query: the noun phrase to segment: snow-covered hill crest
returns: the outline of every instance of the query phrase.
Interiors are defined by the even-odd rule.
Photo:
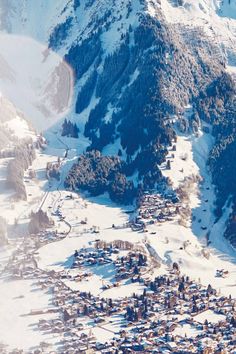
[[[169,23],[185,26],[189,28],[202,28],[205,33],[220,47],[222,48],[222,54],[226,56],[228,61],[228,65],[235,65],[235,45],[236,23],[236,2],[232,0],[231,1],[225,0],[163,0],[159,3],[154,1],[148,1],[150,10],[151,13],[155,16],[156,11],[162,11]]]

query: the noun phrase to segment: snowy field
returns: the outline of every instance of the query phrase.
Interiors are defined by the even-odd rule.
[[[6,343],[11,345],[11,348],[21,348],[25,350],[36,347],[40,342],[47,341],[52,344],[54,344],[60,339],[59,335],[56,335],[39,332],[37,324],[39,320],[51,320],[55,318],[55,314],[30,315],[31,310],[46,310],[51,302],[51,294],[46,293],[39,288],[29,280],[19,280],[17,281],[11,281],[7,282],[1,281],[0,286],[0,342]]]
[[[38,330],[37,324],[39,320],[48,319],[52,319],[56,316],[52,314],[33,315],[29,315],[31,310],[47,310],[51,305],[52,296],[38,287],[33,280],[15,280],[9,281],[1,273],[3,268],[8,262],[9,258],[21,242],[21,237],[25,236],[28,232],[29,215],[31,211],[36,211],[41,203],[49,186],[46,177],[46,166],[47,162],[55,162],[58,156],[63,155],[65,148],[60,148],[52,155],[49,148],[42,153],[39,151],[36,152],[36,159],[30,168],[35,170],[36,174],[36,179],[29,179],[27,170],[24,177],[25,186],[27,191],[27,201],[21,201],[15,202],[12,198],[14,192],[6,187],[5,181],[7,164],[10,159],[0,159],[0,208],[1,214],[6,220],[8,224],[8,233],[9,243],[0,249],[0,328],[0,342],[11,345],[7,349],[21,348],[27,351],[29,348],[33,348],[43,342],[48,342],[53,345],[59,340],[59,336],[40,332]],[[36,141],[36,134],[28,128],[26,121],[17,116],[6,123],[8,126],[19,139],[29,137]]]
[[[163,170],[163,173],[173,181],[173,186],[177,187],[187,175],[199,174],[204,178],[200,187],[195,186],[190,195],[190,204],[195,221],[189,220],[188,227],[180,226],[176,220],[148,227],[149,233],[136,233],[127,228],[117,230],[112,228],[112,224],[119,226],[125,224],[129,219],[125,212],[127,208],[121,208],[110,201],[106,196],[91,198],[81,195],[73,194],[73,200],[66,200],[67,193],[63,191],[60,202],[62,213],[73,228],[69,237],[55,244],[48,245],[40,250],[40,267],[48,269],[63,268],[66,261],[73,253],[75,249],[88,247],[97,238],[105,241],[128,240],[133,243],[142,244],[146,236],[163,261],[163,265],[167,266],[176,261],[180,264],[182,272],[201,282],[206,285],[210,284],[224,294],[236,296],[236,285],[235,280],[236,268],[235,264],[236,252],[223,236],[225,224],[231,208],[226,208],[221,219],[214,225],[215,219],[213,214],[215,197],[214,190],[206,166],[207,156],[213,142],[211,135],[201,132],[199,137],[192,136],[188,137],[184,136],[178,136],[177,150],[173,160],[171,170]],[[203,254],[206,247],[206,236],[207,230],[202,230],[201,225],[208,227],[210,232],[209,236],[211,243],[208,251],[210,255],[208,260]],[[225,278],[219,278],[215,277],[217,269],[224,269],[229,271],[229,276]],[[99,235],[88,232],[94,225],[100,230]],[[184,250],[180,249],[185,240],[189,243],[188,247]],[[187,161],[182,160],[182,156],[186,152],[188,156]],[[87,225],[81,225],[79,221],[87,219]],[[177,172],[183,168],[184,172]],[[165,242],[168,237],[168,243]],[[197,222],[201,219],[201,223]]]
[[[46,129],[68,113],[70,106],[73,93],[73,75],[72,70],[66,62],[57,54],[44,45],[28,37],[4,33],[0,33],[0,85],[2,94],[10,100],[17,108],[23,112],[25,116],[30,118],[35,128],[39,131]]]

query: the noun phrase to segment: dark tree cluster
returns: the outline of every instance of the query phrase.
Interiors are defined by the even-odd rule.
[[[147,319],[148,315],[148,299],[144,296],[143,295],[142,305],[137,308],[131,307],[133,306],[128,306],[126,309],[126,313],[125,318],[126,316],[127,321],[132,322],[136,322],[142,319]]]
[[[73,17],[68,17],[64,23],[61,23],[56,26],[50,36],[49,41],[49,48],[51,48],[54,50],[58,49],[64,42],[69,34],[70,29],[73,21]]]
[[[59,181],[60,179],[60,174],[61,176],[60,171],[60,169],[55,165],[54,164],[50,170],[49,169],[49,174],[50,178],[53,178]]]
[[[135,196],[135,189],[133,183],[127,180],[126,176],[123,173],[123,164],[118,157],[102,156],[100,152],[94,150],[84,154],[79,157],[77,162],[70,171],[65,182],[65,187],[72,189],[81,189],[89,191],[93,195],[99,195],[108,192],[112,200],[122,203],[128,203],[132,201]]]
[[[127,279],[132,276],[131,280],[132,282],[141,281],[142,267],[146,267],[147,265],[147,256],[141,253],[131,252],[126,256],[122,256],[119,261],[117,265],[117,273],[116,277],[117,281],[121,280],[122,279]]]
[[[7,224],[6,220],[2,217],[0,215],[0,246],[2,246],[6,244],[7,242]]]
[[[65,57],[65,60],[71,65],[74,70],[75,76],[78,81],[95,61],[99,63],[101,59],[102,48],[101,47],[101,41],[99,37],[100,32],[96,32],[92,36],[85,39],[82,43],[80,42],[71,47],[68,53]]]
[[[74,11],[78,10],[77,9],[80,5],[80,0],[74,0],[74,4],[73,8],[74,6]]]
[[[79,129],[76,124],[77,123],[73,123],[69,120],[65,119],[62,126],[62,134],[60,134],[64,137],[65,136],[67,137],[78,138]]]
[[[114,176],[113,182],[112,180],[109,184],[109,188],[108,189],[110,197],[113,201],[120,203],[128,203],[133,200],[136,194],[136,192],[132,181],[128,181],[125,175],[119,172]]]
[[[209,157],[209,166],[212,173],[213,182],[217,188],[217,207],[216,214],[218,218],[222,215],[222,209],[230,195],[233,201],[233,212],[225,234],[235,246],[236,242],[236,229],[235,225],[236,205],[236,148],[236,86],[230,75],[223,73],[207,87],[205,91],[200,93],[199,98],[196,102],[196,110],[198,111],[200,118],[212,124],[213,129],[212,131],[216,141]]]
[[[96,96],[100,101],[90,113],[89,118],[86,124],[84,133],[91,141],[91,149],[102,150],[106,145],[111,144],[120,136],[122,147],[130,158],[127,164],[126,175],[130,175],[137,169],[141,178],[145,179],[147,185],[154,186],[155,182],[159,182],[161,174],[157,166],[165,160],[167,148],[176,138],[175,132],[170,122],[171,115],[183,112],[185,104],[199,96],[199,87],[204,89],[219,76],[223,69],[223,65],[216,60],[209,60],[214,52],[210,46],[202,46],[203,38],[194,38],[198,46],[193,45],[187,52],[185,48],[185,43],[182,37],[173,34],[166,25],[163,19],[154,19],[148,16],[140,15],[140,25],[134,30],[129,29],[116,51],[105,58],[103,69],[91,75],[97,75],[94,87]],[[80,103],[78,112],[87,106],[93,92],[93,87],[89,84],[83,94],[86,98],[86,106]],[[199,119],[196,114],[192,121],[193,129],[198,129]],[[106,117],[112,106],[114,109],[108,122]],[[92,51],[94,44],[90,41],[86,43]],[[130,46],[130,35],[134,38],[134,45]],[[78,102],[82,102],[79,93]],[[192,37],[197,37],[194,33]]]
[[[31,212],[30,218],[30,222],[28,227],[30,235],[31,234],[36,234],[52,226],[53,224],[52,220],[50,220],[46,212],[45,212],[41,209],[40,209],[36,212]]]
[[[27,141],[22,143],[15,148],[14,158],[8,163],[7,170],[7,174],[6,181],[8,187],[14,189],[15,193],[15,199],[21,199],[26,200],[27,196],[25,186],[23,181],[24,173],[27,169],[32,163],[35,158],[35,151],[34,147],[32,143]]]
[[[236,200],[234,195],[234,201],[232,213],[231,213],[229,221],[226,228],[225,235],[227,238],[235,248],[236,246]]]
[[[95,70],[88,79],[85,84],[82,88],[80,92],[78,94],[76,104],[76,113],[81,113],[84,109],[88,107],[89,104],[95,88],[96,87],[97,75],[97,71]]]

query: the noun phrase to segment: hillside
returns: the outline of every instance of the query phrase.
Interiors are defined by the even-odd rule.
[[[171,123],[174,118],[183,119],[187,105],[193,105],[193,116],[190,122],[190,129],[195,124],[199,125],[198,117],[214,126],[213,134],[216,138],[216,145],[211,154],[209,162],[218,192],[218,209],[220,210],[230,195],[235,195],[234,181],[228,181],[228,169],[236,169],[230,162],[226,164],[225,177],[221,178],[221,169],[233,148],[234,138],[234,123],[229,117],[234,107],[235,86],[227,74],[234,64],[234,49],[236,22],[233,16],[235,3],[226,1],[181,1],[177,0],[147,1],[124,1],[117,5],[114,0],[92,1],[59,1],[55,6],[51,0],[46,7],[42,0],[33,6],[31,1],[17,2],[11,0],[3,10],[4,18],[2,25],[10,33],[30,36],[43,43],[63,57],[73,70],[75,78],[73,100],[69,116],[78,126],[80,131],[79,139],[87,139],[86,147],[90,150],[98,150],[107,155],[119,155],[125,166],[122,171],[127,178],[132,178],[136,188],[154,188],[163,183],[159,165],[164,162],[168,147],[176,140],[176,132]],[[42,121],[42,117],[51,105],[50,101],[48,107],[40,107],[41,115],[37,114],[37,122]],[[35,13],[41,14],[36,26]],[[30,108],[31,117],[35,112],[35,105]],[[58,65],[55,57],[52,68]],[[230,231],[230,238],[234,243],[234,236]],[[61,92],[59,87],[58,95],[60,99]],[[35,52],[37,62],[38,48]],[[37,69],[41,76],[43,71]],[[61,111],[55,106],[56,112]],[[33,64],[32,71],[36,68]]]

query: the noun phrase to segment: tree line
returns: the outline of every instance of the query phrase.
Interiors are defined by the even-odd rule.
[[[6,179],[7,187],[13,189],[15,193],[15,198],[18,199],[27,200],[27,196],[26,189],[24,183],[24,173],[27,169],[32,163],[36,156],[35,149],[33,145],[32,140],[26,140],[18,145],[15,149],[14,158],[9,161],[7,168],[7,174]]]
[[[121,203],[131,203],[136,194],[136,190],[132,182],[127,179],[124,173],[124,164],[118,157],[104,156],[98,151],[92,150],[80,156],[79,157],[77,162],[70,171],[65,181],[65,187],[73,190],[80,189],[89,191],[94,196],[108,192],[112,200]]]

